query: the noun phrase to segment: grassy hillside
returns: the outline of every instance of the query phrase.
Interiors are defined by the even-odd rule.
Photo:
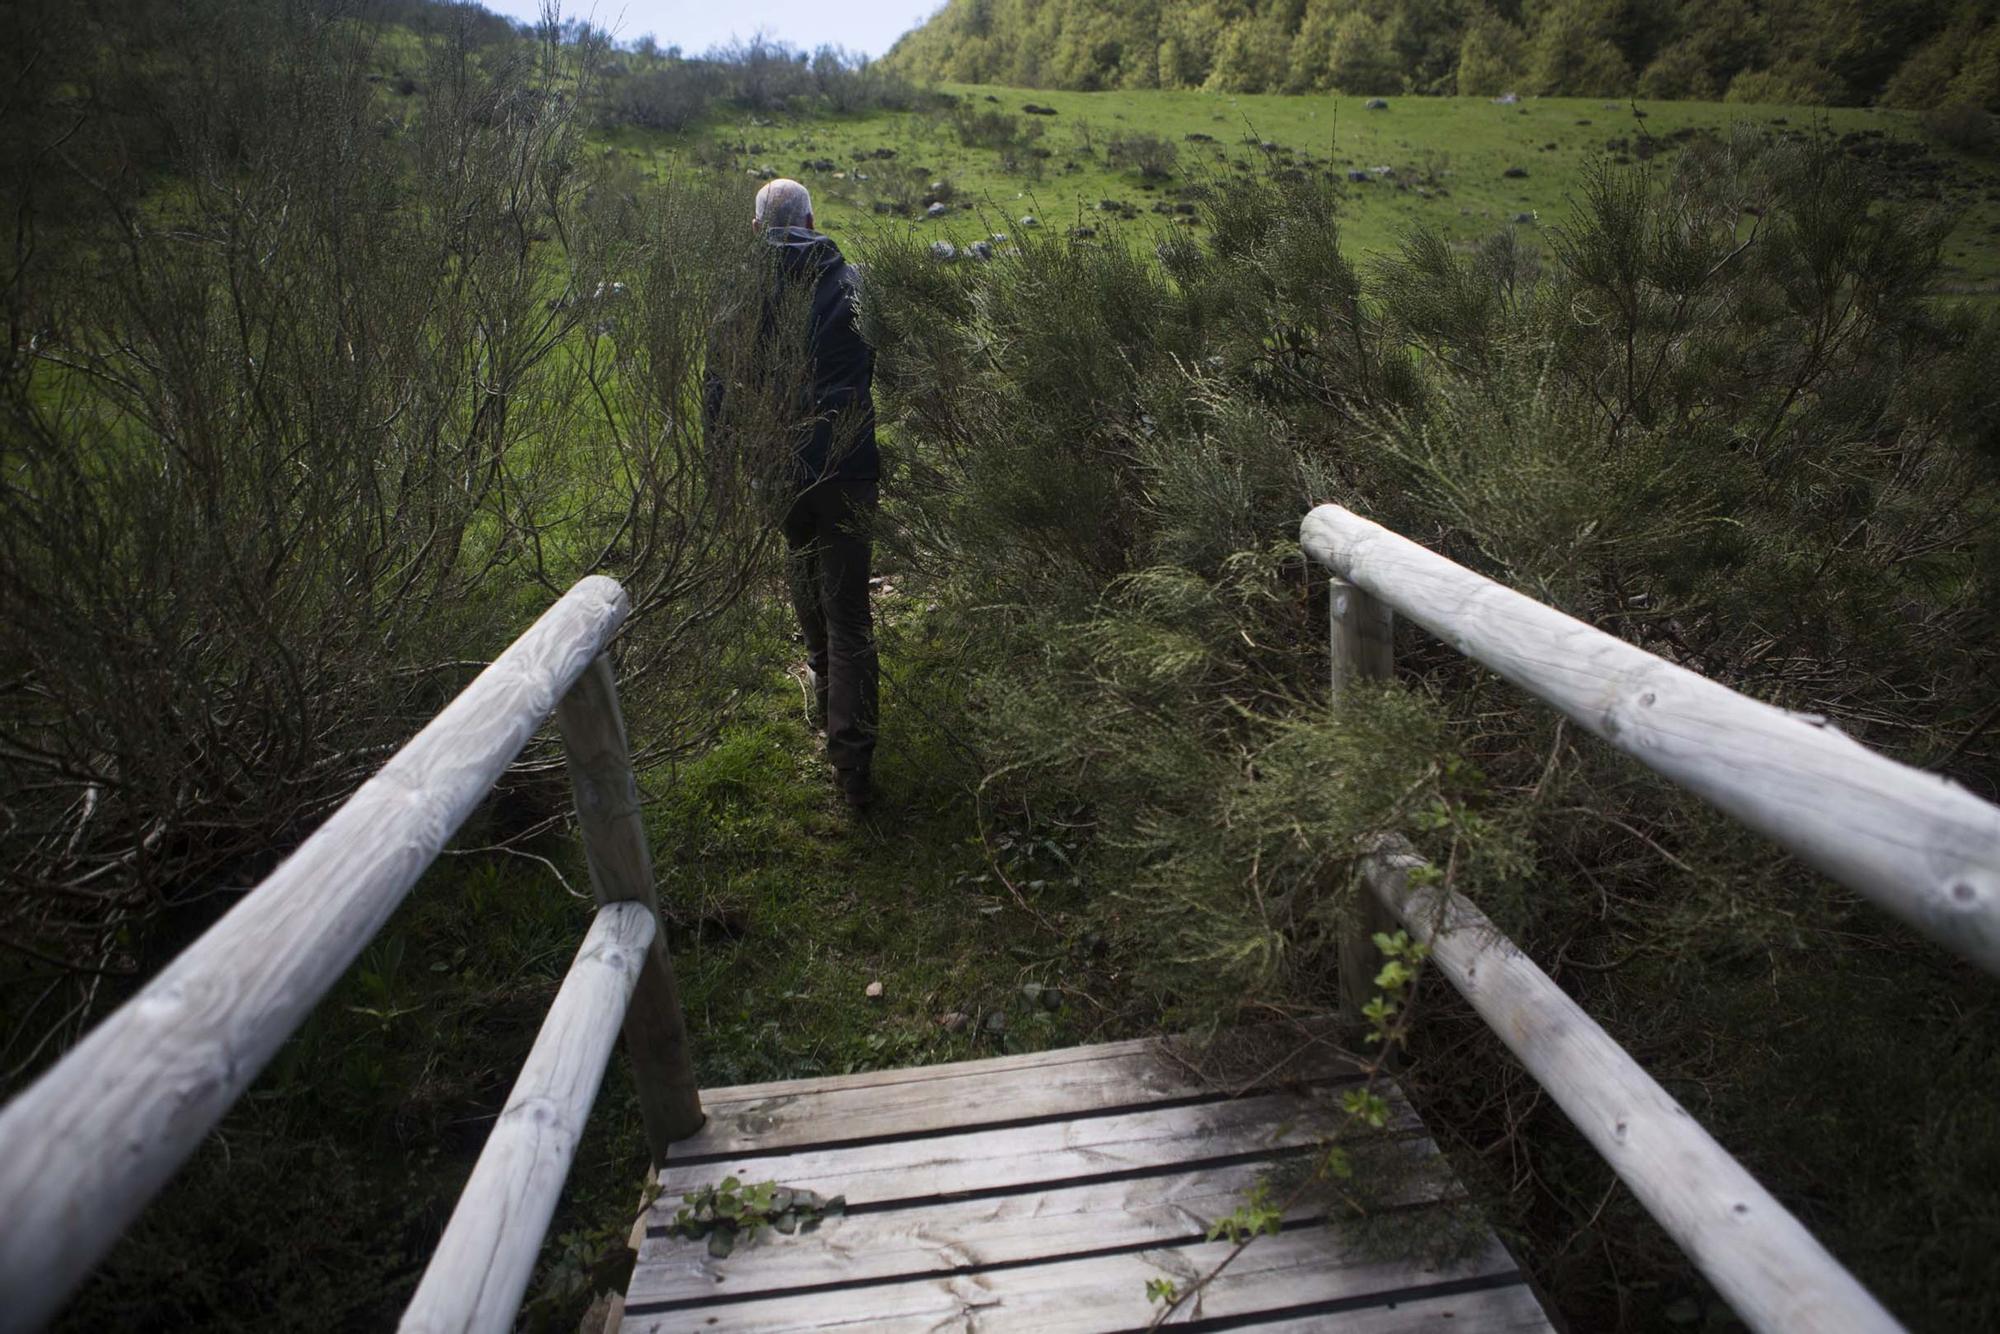
[[[1155,91],[1076,93],[953,85],[959,108],[797,119],[779,116],[713,119],[679,137],[619,128],[606,134],[610,146],[653,174],[701,162],[754,177],[765,170],[796,177],[813,188],[822,226],[838,238],[894,223],[961,246],[1034,216],[1046,227],[1100,226],[1119,217],[1161,228],[1183,225],[1189,192],[1246,176],[1271,162],[1335,175],[1345,183],[1339,222],[1343,248],[1357,258],[1387,252],[1409,229],[1426,226],[1465,243],[1507,228],[1531,236],[1562,218],[1586,165],[1600,159],[1669,165],[1691,137],[1731,135],[1739,127],[1771,134],[1832,134],[1878,170],[1878,199],[1918,200],[1961,213],[1944,255],[1947,287],[1988,292],[2000,277],[2000,166],[1931,141],[1914,113],[1872,109],[1550,98],[1503,104],[1483,98],[1396,97],[1375,111],[1362,98]],[[1167,152],[1163,174],[1149,179],[1134,161],[1151,137]],[[946,215],[923,219],[925,200],[946,194]]]

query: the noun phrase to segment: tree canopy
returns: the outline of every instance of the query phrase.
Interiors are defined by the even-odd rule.
[[[1961,104],[2000,110],[2000,0],[1534,0],[952,0],[925,24],[902,38],[886,61],[912,78],[1080,90],[1160,88],[1252,92],[1524,94],[1751,100],[1924,108]]]

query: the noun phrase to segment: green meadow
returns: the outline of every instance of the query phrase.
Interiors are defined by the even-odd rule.
[[[1345,187],[1339,226],[1343,246],[1357,258],[1390,250],[1412,229],[1426,227],[1466,243],[1508,228],[1531,236],[1563,219],[1582,172],[1595,162],[1672,164],[1689,144],[1742,132],[1830,135],[1877,170],[1878,193],[1857,206],[1894,202],[1957,213],[1944,253],[1946,291],[1987,294],[2000,282],[2000,167],[1928,139],[1913,113],[1876,109],[1530,97],[1511,104],[1481,98],[1391,97],[1384,109],[1368,110],[1369,99],[1330,95],[1239,95],[1178,91],[1074,93],[960,85],[945,89],[962,100],[955,110],[712,120],[679,136],[618,129],[601,138],[652,175],[700,164],[745,175],[749,186],[765,171],[798,178],[813,188],[822,228],[839,239],[891,224],[961,246],[1034,217],[1043,227],[1098,227],[1115,218],[1163,229],[1183,224],[1173,208],[1189,194],[1268,167],[1334,173]],[[1172,148],[1167,174],[1148,179],[1120,153],[1120,143],[1149,136]],[[948,213],[936,219],[921,216],[934,182],[946,186]]]

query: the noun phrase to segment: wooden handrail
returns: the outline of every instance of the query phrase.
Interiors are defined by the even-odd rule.
[[[1743,1320],[1765,1334],[1808,1329],[1833,1334],[1890,1334],[1903,1328],[1830,1253],[1597,1024],[1471,902],[1433,876],[1413,885],[1410,872],[1427,864],[1404,839],[1391,837],[1360,858],[1360,878],[1372,898],[1426,945],[1444,975],[1498,1035]],[[1332,686],[1337,696],[1355,680],[1390,676],[1392,606],[1491,666],[1492,641],[1509,645],[1516,670],[1553,650],[1535,634],[1560,630],[1566,645],[1581,641],[1597,661],[1619,658],[1594,641],[1604,639],[1665,669],[1669,665],[1507,590],[1333,505],[1309,513],[1302,535],[1308,553],[1337,571],[1330,583]],[[1340,951],[1344,1008],[1358,1007],[1366,987],[1368,952],[1359,944],[1374,927],[1364,903],[1351,915]],[[1561,620],[1557,627],[1527,613],[1520,603]],[[1571,665],[1552,673],[1568,681],[1585,674]],[[1377,578],[1368,585],[1348,576],[1365,568]],[[1614,686],[1602,707],[1609,714],[1619,694]],[[1746,706],[1752,702],[1694,676]],[[1645,688],[1666,695],[1657,676]],[[1544,699],[1552,694],[1521,680]],[[1353,558],[1358,546],[1373,562]],[[1379,594],[1385,586],[1406,596]]]
[[[1852,1275],[1595,1021],[1464,896],[1435,883],[1412,887],[1409,871],[1427,864],[1403,841],[1393,838],[1361,861],[1362,882],[1430,950],[1432,961],[1525,1067],[1741,1318],[1761,1334],[1890,1334],[1903,1328]]]
[[[643,902],[625,901],[605,905],[599,912],[543,1024],[399,1327],[406,1334],[502,1334],[512,1326],[630,999],[657,936],[657,917]]]
[[[1986,969],[2000,974],[2000,810],[1945,779],[1891,760],[1853,741],[1822,720],[1760,703],[1504,587],[1341,507],[1328,504],[1312,509],[1300,526],[1306,552],[1343,578],[1562,712],[1570,719]]]
[[[600,902],[608,905],[594,930],[627,932],[635,942],[637,1027],[628,1017],[625,1032],[656,1158],[665,1139],[693,1133],[702,1119],[670,965],[661,944],[636,791],[609,663],[601,655],[629,613],[629,599],[616,580],[594,575],[578,582],[258,886],[0,1114],[0,1334],[42,1326],[343,974],[559,702],[579,798],[580,824]]]

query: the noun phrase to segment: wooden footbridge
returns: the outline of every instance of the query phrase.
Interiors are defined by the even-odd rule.
[[[622,1027],[661,1189],[646,1215],[621,1319],[633,1330],[1080,1331],[1145,1329],[1540,1330],[1554,1327],[1510,1254],[1486,1233],[1437,1257],[1381,1254],[1355,1237],[1306,1178],[1248,1246],[1212,1233],[1259,1185],[1340,1142],[1359,1166],[1394,1165],[1400,1195],[1382,1206],[1424,1220],[1464,1211],[1450,1170],[1390,1081],[1325,1044],[1220,1080],[1201,1075],[1166,1043],[1128,1043],[880,1073],[698,1091],[658,912],[634,776],[607,655],[628,607],[616,582],[593,576],[575,586],[253,892],[0,1114],[0,1332],[41,1328],[341,975],[552,711],[563,735],[598,912],[401,1324],[408,1331],[504,1330],[512,1325],[617,1034]],[[1991,972],[2000,972],[2000,809],[1851,742],[1828,724],[1754,702],[1485,579],[1334,505],[1305,517],[1304,549],[1332,571],[1333,689],[1389,673],[1392,616],[1403,615]],[[1762,1332],[1899,1330],[1900,1326],[1794,1219],[1474,905],[1425,876],[1410,845],[1389,837],[1357,859],[1371,901],[1342,956],[1349,1007],[1367,997],[1369,931],[1393,921],[1408,931],[1749,1326]],[[682,1198],[733,1179],[814,1202],[733,1250],[674,1227]],[[1380,1111],[1357,1122],[1350,1095],[1366,1083]]]

